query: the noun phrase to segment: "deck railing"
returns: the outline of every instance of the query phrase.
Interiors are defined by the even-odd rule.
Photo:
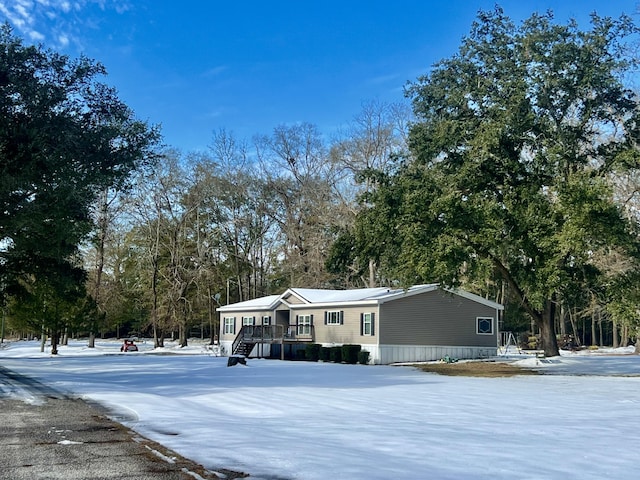
[[[288,326],[276,325],[260,325],[262,326],[246,325],[243,326],[233,342],[232,351],[236,351],[236,347],[241,343],[278,343],[282,341],[290,341],[311,342],[314,338],[314,326],[305,324],[296,324]]]

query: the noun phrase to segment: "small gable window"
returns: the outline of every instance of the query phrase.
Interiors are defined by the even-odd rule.
[[[480,335],[493,335],[493,317],[477,317],[476,322],[477,329],[476,333]]]

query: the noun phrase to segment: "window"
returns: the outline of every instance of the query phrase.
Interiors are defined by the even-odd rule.
[[[299,315],[297,319],[297,336],[306,335],[310,335],[311,333],[312,315]]]
[[[361,316],[361,335],[366,336],[374,336],[374,320],[375,316],[374,313],[362,313]]]
[[[224,329],[223,333],[226,334],[235,334],[235,317],[224,317]]]
[[[344,319],[343,311],[328,311],[326,312],[325,313],[325,324],[328,325],[342,325],[344,322],[343,317]]]
[[[480,335],[493,335],[493,317],[477,317],[476,322],[477,329],[476,333]]]
[[[271,316],[263,316],[262,319],[262,325],[266,326],[271,325]]]
[[[255,323],[255,317],[251,316],[246,316],[248,317],[242,317],[242,325],[244,326],[248,325],[253,326]]]

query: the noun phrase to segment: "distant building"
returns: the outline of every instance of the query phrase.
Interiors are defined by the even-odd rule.
[[[295,356],[295,351],[310,343],[317,343],[326,346],[349,344],[360,344],[363,350],[369,351],[372,364],[383,364],[437,360],[446,356],[463,359],[493,356],[498,352],[498,315],[502,305],[461,290],[442,289],[438,284],[416,285],[407,289],[371,288],[344,290],[332,290],[291,288],[280,295],[273,295],[219,307],[221,345],[226,353],[258,357],[285,358]]]

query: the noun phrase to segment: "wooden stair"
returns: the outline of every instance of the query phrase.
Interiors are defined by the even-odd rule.
[[[240,330],[232,344],[231,351],[231,355],[235,355],[248,357],[257,344],[277,344],[284,345],[284,343],[312,342],[314,337],[313,326],[305,325],[304,333],[299,333],[298,325],[283,326],[281,325],[268,325],[262,326],[244,325]],[[281,348],[281,355],[284,359],[284,348]]]
[[[240,339],[242,340],[236,344],[234,342],[232,354],[237,355],[248,356],[251,352],[256,344],[255,342],[251,342]]]

